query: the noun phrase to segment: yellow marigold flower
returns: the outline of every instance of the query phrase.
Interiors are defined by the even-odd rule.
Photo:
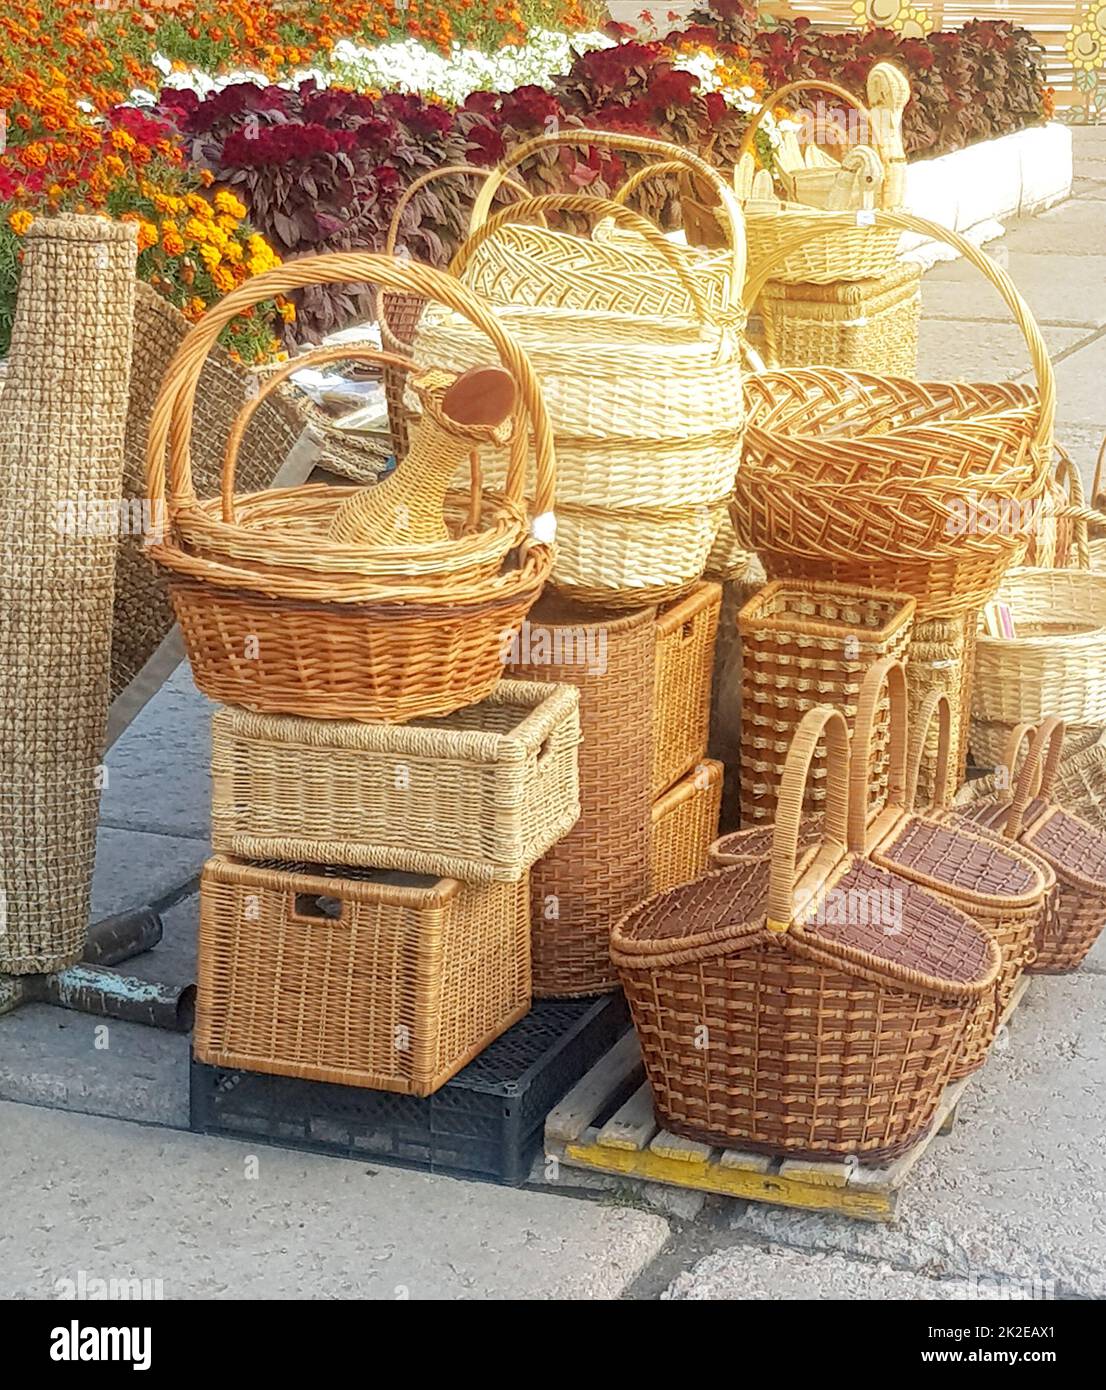
[[[167,232],[163,231],[162,242],[163,249],[167,255],[176,256],[182,255],[186,247],[179,234],[174,231]]]
[[[212,216],[211,204],[203,197],[195,193],[190,193],[185,196],[185,203],[189,211],[199,218],[209,220]]]
[[[201,316],[206,310],[206,305],[203,299],[197,296],[193,296],[190,301],[190,306],[192,310],[197,316]]]
[[[191,216],[184,225],[184,235],[197,242],[204,242],[208,236],[208,226],[199,217]]]
[[[296,309],[294,304],[286,301],[279,305],[279,313],[282,320],[286,323],[293,323],[296,319]]]
[[[207,169],[200,169],[199,176],[201,182],[204,186],[209,187],[214,183],[214,175],[212,171]]]
[[[139,223],[138,234],[138,248],[140,252],[155,246],[158,242],[158,229],[153,223],[144,220]]]
[[[226,190],[221,190],[215,194],[214,203],[216,210],[228,217],[239,221],[246,216],[246,207],[236,196]]]
[[[235,278],[227,268],[219,265],[212,272],[212,279],[217,289],[222,293],[226,293],[235,288]]]
[[[251,275],[259,275],[265,273],[271,266],[267,258],[259,256],[251,256],[248,260],[247,264]]]
[[[136,143],[135,139],[128,131],[121,129],[113,129],[110,134],[110,139],[115,148],[121,150],[129,152],[134,150]]]
[[[211,272],[221,263],[221,254],[218,249],[210,244],[206,242],[200,246],[199,251],[200,257],[208,271]]]
[[[10,228],[18,235],[24,235],[30,227],[33,221],[33,216],[28,210],[16,210],[10,214],[8,220]]]
[[[229,240],[226,246],[223,250],[223,254],[226,260],[232,264],[241,264],[243,257],[243,251],[239,243],[233,240]]]

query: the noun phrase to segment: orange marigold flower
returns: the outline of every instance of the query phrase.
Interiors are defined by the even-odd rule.
[[[8,219],[9,226],[16,234],[22,236],[28,231],[33,221],[33,216],[29,211],[20,209],[11,213]]]

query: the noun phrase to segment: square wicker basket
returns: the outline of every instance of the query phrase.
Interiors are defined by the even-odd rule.
[[[661,608],[657,611],[653,735],[652,793],[654,797],[670,787],[705,756],[709,737],[711,690],[715,648],[723,590],[718,583],[701,581],[684,597]]]
[[[723,763],[713,760],[704,760],[654,802],[652,813],[651,868],[650,889],[652,893],[663,892],[699,877],[709,866],[709,848],[718,835],[724,776]]]
[[[574,825],[580,812],[576,753],[580,739],[578,690],[569,686],[504,680],[487,700],[445,716],[402,725],[310,720],[221,707],[213,718],[213,846],[217,851],[250,859],[272,859],[370,867],[448,876],[475,883],[516,881]]]
[[[207,862],[202,874],[195,1057],[205,1063],[416,1095],[432,1094],[503,1031],[526,1014],[530,1006],[529,883],[463,885],[456,880],[362,870],[337,872],[313,865],[251,864],[217,855]]]

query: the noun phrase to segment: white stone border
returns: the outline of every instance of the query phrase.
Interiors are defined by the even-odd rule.
[[[1070,196],[1073,174],[1072,133],[1068,126],[1055,122],[973,145],[944,156],[911,162],[907,165],[905,205],[909,211],[957,230],[979,245],[1002,235],[1004,219],[1040,212]],[[911,235],[902,243],[908,259],[927,265],[956,256],[953,250]]]

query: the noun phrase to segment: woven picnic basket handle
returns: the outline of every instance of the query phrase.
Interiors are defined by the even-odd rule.
[[[868,109],[858,97],[843,87],[831,81],[822,79],[803,79],[788,83],[769,94],[764,100],[759,110],[750,122],[745,132],[735,160],[735,169],[745,155],[752,153],[755,136],[765,117],[794,93],[801,91],[818,91],[827,92],[842,99],[854,109],[868,118],[870,114]]]
[[[1069,518],[1072,523],[1072,536],[1074,548],[1074,567],[1084,570],[1091,569],[1090,542],[1090,524],[1106,524],[1106,516],[1095,508],[1087,506],[1081,473],[1068,452],[1061,445],[1055,444],[1058,457],[1055,472],[1055,478],[1058,484],[1067,490],[1068,502],[1054,511],[1057,518]],[[1097,468],[1101,465],[1102,452],[1096,467],[1096,487],[1097,483]]]
[[[1102,489],[1103,473],[1106,468],[1106,435],[1105,433],[1097,455],[1091,490],[1090,502],[1092,507],[1099,508]]]
[[[535,196],[512,205],[494,214],[469,236],[458,250],[449,266],[450,273],[460,278],[474,253],[506,223],[518,218],[554,210],[588,213],[604,216],[638,233],[670,268],[688,294],[700,323],[708,324],[717,316],[711,308],[703,291],[677,249],[648,219],[619,203],[584,193],[568,194],[554,193]]]
[[[533,506],[535,518],[552,513],[555,494],[555,462],[552,429],[538,382],[526,354],[485,305],[472,293],[443,271],[369,252],[339,252],[292,261],[250,279],[213,306],[187,334],[167,368],[150,419],[147,452],[147,483],[151,504],[165,503],[168,480],[168,513],[196,505],[190,450],[194,403],[201,371],[222,329],[243,309],[304,286],[337,282],[367,282],[442,303],[481,329],[494,344],[503,367],[513,376],[533,435],[536,474]],[[524,507],[527,480],[516,469],[507,479],[506,496]]]
[[[540,136],[517,147],[504,158],[497,171],[498,178],[489,179],[478,195],[473,209],[470,232],[474,232],[486,221],[497,189],[512,169],[540,150],[558,146],[577,145],[634,152],[653,156],[668,163],[679,164],[684,172],[692,175],[712,188],[717,196],[730,242],[732,258],[732,281],[735,296],[744,280],[746,260],[746,244],[743,212],[732,189],[713,167],[697,154],[665,141],[618,132],[586,129],[574,129],[553,132]]]
[[[403,189],[393,210],[385,240],[384,255],[395,256],[402,216],[416,193],[435,180],[456,175],[475,176],[485,179],[491,176],[495,169],[469,164],[456,164],[433,168],[423,172]],[[393,352],[408,353],[411,346],[397,336],[390,327],[384,307],[384,296],[378,293],[376,311],[383,344]],[[529,197],[529,190],[516,179],[507,179],[502,182],[522,198]]]
[[[1025,340],[1035,375],[1040,403],[1035,442],[1038,448],[1051,450],[1056,404],[1055,378],[1049,352],[1033,314],[1008,274],[988,255],[960,234],[928,219],[904,211],[873,210],[864,213],[839,215],[826,213],[817,233],[806,230],[786,239],[758,268],[745,285],[744,300],[747,310],[752,308],[776,266],[785,262],[790,255],[809,244],[813,237],[832,236],[840,232],[863,226],[911,231],[953,247],[991,282],[1011,312]]]
[[[879,708],[886,691],[889,703],[889,733],[890,737],[887,802],[881,816],[901,816],[907,808],[907,770],[909,734],[907,685],[903,662],[886,656],[868,670],[861,685],[853,731],[849,776],[848,843],[849,850],[863,855],[869,848],[870,824],[876,820],[869,815],[869,792],[871,765]]]
[[[950,805],[953,792],[952,761],[952,715],[951,704],[945,692],[934,689],[927,694],[919,711],[911,744],[905,794],[906,810],[915,808],[921,765],[930,730],[936,718],[938,734],[935,792],[931,806],[936,809],[945,809]]]
[[[622,204],[626,204],[630,196],[634,193],[646,182],[653,178],[677,174],[686,173],[685,165],[675,160],[668,160],[643,166],[630,174],[624,182],[610,194],[612,201]]]
[[[780,785],[773,836],[767,916],[767,929],[779,933],[787,932],[799,909],[816,893],[846,852],[849,791],[849,732],[843,716],[829,705],[820,705],[808,710],[799,724],[785,760]],[[824,737],[827,745],[829,769],[822,845],[802,876],[804,902],[797,901],[798,879],[798,839],[807,784],[817,748]]]
[[[1055,716],[1049,716],[1042,720],[1033,735],[1016,787],[1004,828],[1006,837],[1017,840],[1022,832],[1024,813],[1031,801],[1037,798],[1050,799],[1061,756],[1066,726],[1064,721]]]

